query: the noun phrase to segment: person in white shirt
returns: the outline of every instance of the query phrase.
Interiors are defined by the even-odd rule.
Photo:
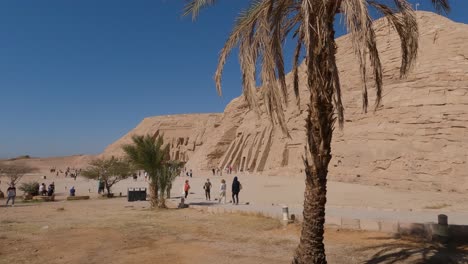
[[[220,194],[219,201],[217,202],[221,203],[221,200],[224,199],[223,204],[227,203],[226,202],[226,183],[224,179],[221,180],[220,190]]]
[[[46,185],[43,184],[39,185],[39,192],[38,190],[39,195],[43,195],[43,194],[45,190],[45,186]]]

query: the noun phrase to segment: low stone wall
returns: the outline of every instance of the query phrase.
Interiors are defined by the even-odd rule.
[[[86,200],[90,199],[90,196],[68,196],[67,199],[68,201],[79,200]]]
[[[448,237],[443,238],[446,239],[468,242],[468,225],[440,225],[436,223],[407,223],[396,221],[391,221],[364,219],[354,219],[348,218],[327,216],[325,225],[328,227],[352,230],[358,230],[378,232],[403,236],[409,236],[416,237],[431,241],[439,239],[437,235],[440,229],[446,228]],[[252,215],[257,215],[259,214],[263,216],[281,220],[283,219],[282,213],[268,213],[263,212],[242,210],[243,209],[228,208],[216,206],[194,205],[189,205],[189,208],[191,208],[215,214],[232,213],[240,213]],[[299,220],[302,220],[302,216]]]
[[[46,202],[55,201],[55,195],[51,195],[53,196],[35,196],[32,198],[33,200],[42,201]]]

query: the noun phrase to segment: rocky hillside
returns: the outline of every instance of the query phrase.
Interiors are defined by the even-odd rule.
[[[171,159],[186,161],[189,160],[202,144],[207,141],[208,132],[207,128],[216,127],[222,114],[184,114],[182,115],[174,115],[158,116],[146,118],[135,128],[118,140],[107,147],[102,155],[107,157],[112,156],[121,156],[124,154],[121,146],[132,143],[132,136],[137,135],[150,135],[155,136],[162,135],[166,144],[170,144],[171,148]]]
[[[332,152],[334,157],[330,166],[330,176],[332,180],[391,186],[397,188],[405,188],[450,191],[463,191],[468,189],[468,25],[458,23],[429,12],[418,12],[420,31],[420,47],[417,63],[407,79],[399,79],[400,49],[397,35],[382,19],[375,23],[379,49],[384,69],[384,94],[382,107],[375,113],[363,113],[361,107],[361,87],[357,61],[353,53],[349,35],[337,39],[338,51],[337,58],[342,86],[346,123],[343,131],[336,130]],[[263,116],[259,117],[248,109],[243,97],[236,98],[227,106],[223,114],[166,116],[147,118],[135,129],[105,150],[104,155],[119,155],[121,144],[128,143],[132,134],[163,133],[171,145],[173,158],[188,161],[187,167],[196,170],[204,170],[231,165],[239,174],[302,175],[302,158],[305,141],[304,117],[305,99],[297,106],[292,95],[292,76],[288,76],[287,81],[291,96],[285,115],[291,136],[287,138]],[[302,85],[301,98],[308,98],[308,90]],[[304,72],[301,79],[305,81]]]

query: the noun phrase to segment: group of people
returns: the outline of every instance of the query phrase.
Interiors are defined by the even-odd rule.
[[[192,170],[193,169],[187,170],[188,169],[184,167],[183,173],[185,173],[185,176],[192,178],[193,175]]]
[[[45,183],[43,183],[39,185],[38,194],[44,196],[52,196],[55,192],[55,185],[53,181],[48,187],[46,187]]]
[[[242,186],[238,179],[237,175],[233,180],[231,188],[232,198],[232,203],[236,205],[238,205],[239,201],[239,194],[242,189]],[[220,183],[219,192],[219,196],[218,201],[219,203],[223,202],[225,205],[226,201],[226,195],[227,187],[226,182],[223,178]],[[206,200],[210,201],[211,200],[211,196],[212,184],[208,178],[207,180],[203,186],[205,193]],[[185,180],[184,189],[183,187],[185,199],[187,199],[189,192],[190,188],[189,180]]]
[[[50,170],[50,173],[56,173],[57,178],[59,175],[59,173],[64,173],[65,177],[67,177],[69,176],[75,180],[76,180],[77,176],[81,173],[81,168],[79,169],[67,167],[67,168],[65,171],[65,172],[54,167],[53,166]]]
[[[225,168],[227,174],[232,174],[233,168],[231,165],[227,165]]]
[[[212,170],[213,176],[222,176],[222,169],[221,171],[219,167],[217,168],[213,168]]]

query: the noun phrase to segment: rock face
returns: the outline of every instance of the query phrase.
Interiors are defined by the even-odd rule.
[[[218,126],[222,114],[185,114],[179,115],[158,116],[146,118],[134,129],[112,144],[107,147],[102,155],[106,157],[115,156],[117,157],[125,155],[121,146],[132,143],[132,136],[137,135],[150,135],[154,136],[163,135],[164,143],[170,145],[170,151],[171,159],[184,161],[188,161],[203,143],[207,141],[208,131],[212,130]]]
[[[399,79],[400,47],[397,34],[382,20],[376,21],[375,26],[384,76],[383,105],[375,112],[363,113],[361,107],[361,79],[349,35],[337,39],[338,52],[337,61],[340,72],[346,121],[343,131],[336,129],[332,146],[333,159],[330,164],[330,180],[385,185],[397,188],[407,188],[424,190],[463,191],[468,188],[468,25],[456,23],[432,13],[418,12],[420,36],[419,54],[415,67],[406,79]],[[172,158],[187,161],[187,167],[196,171],[231,166],[237,174],[303,175],[303,157],[305,144],[304,111],[308,96],[307,88],[301,84],[299,105],[292,93],[292,76],[286,76],[290,95],[285,114],[291,137],[286,137],[262,112],[260,116],[249,109],[242,96],[233,100],[226,108],[223,114],[165,116],[148,118],[127,135],[107,148],[103,155],[121,155],[120,146],[129,142],[132,134],[163,134],[171,146]],[[302,71],[300,80],[305,80],[305,75]]]

